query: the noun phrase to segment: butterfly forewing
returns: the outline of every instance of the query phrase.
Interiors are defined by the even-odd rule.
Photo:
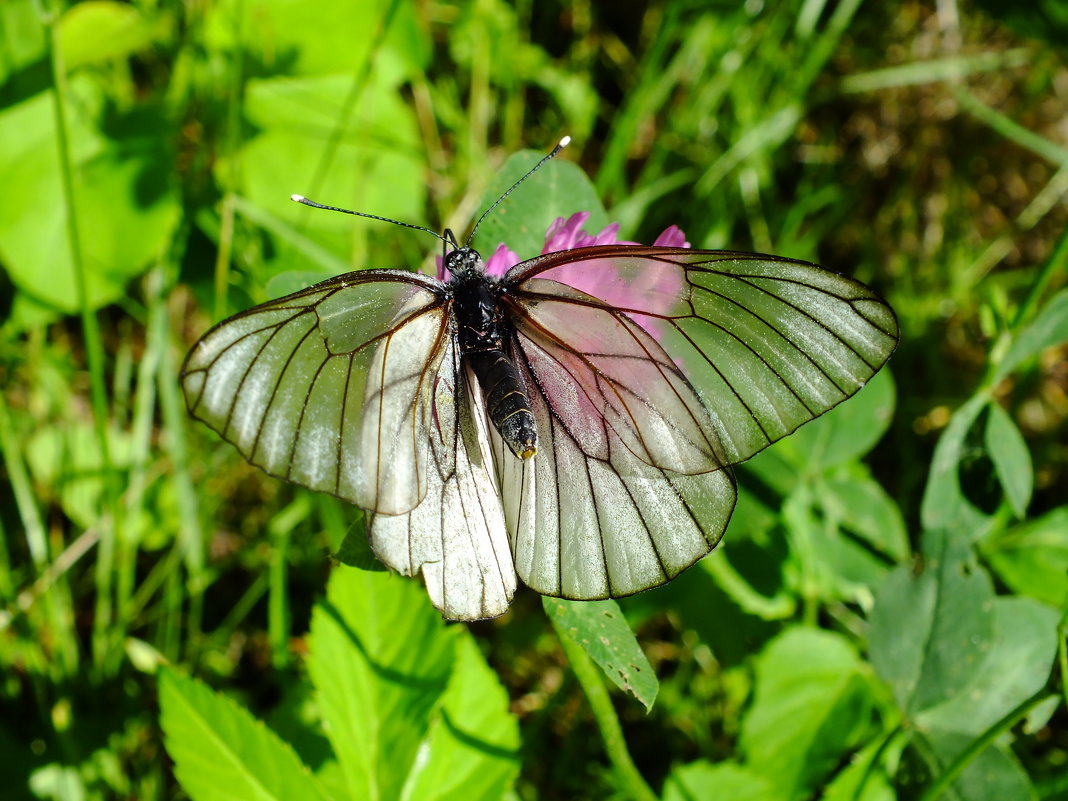
[[[713,417],[726,462],[740,462],[851,396],[884,364],[898,342],[897,322],[888,306],[863,285],[810,264],[775,257],[727,252],[629,246],[602,246],[549,254],[518,265],[504,278],[519,297],[545,279],[568,284],[625,313],[653,336],[679,367]],[[577,303],[574,314],[583,314]]]
[[[644,464],[686,474],[704,473],[726,465],[711,415],[676,364],[650,334],[627,315],[582,292],[553,281],[532,279],[502,301],[526,342],[535,343],[540,357],[532,372],[556,418],[586,456],[609,462],[609,446],[613,436]]]
[[[317,490],[329,492],[371,510],[399,513],[414,508],[426,492],[426,433],[430,384],[441,360],[447,317],[447,302],[432,279],[393,271],[365,271],[345,275],[236,315],[211,329],[192,349],[182,370],[182,383],[189,411],[235,445],[248,460],[267,472]]]

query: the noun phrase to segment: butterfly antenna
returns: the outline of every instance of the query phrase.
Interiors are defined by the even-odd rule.
[[[569,144],[571,140],[570,136],[564,136],[553,150],[542,158],[526,173],[521,177],[488,208],[482,214],[476,222],[467,240],[468,246],[472,242],[475,234],[482,221],[516,189],[522,183]]]
[[[304,205],[320,209],[331,210],[357,216],[385,222],[426,232],[441,240],[447,245],[451,244],[449,239],[426,227],[399,221],[384,217],[317,203],[298,194],[292,194],[291,200]],[[455,243],[454,236],[451,243]]]

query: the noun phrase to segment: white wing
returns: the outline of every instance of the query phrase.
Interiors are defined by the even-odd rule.
[[[438,281],[411,273],[379,270],[347,274],[238,314],[209,330],[189,353],[180,376],[189,412],[233,444],[251,462],[271,474],[319,491],[329,492],[374,512],[403,513],[415,507],[427,492],[425,432],[429,415],[429,389],[444,352],[448,309]]]
[[[734,477],[729,467],[695,475],[686,475],[648,464],[614,426],[603,418],[588,419],[588,406],[554,402],[551,376],[560,374],[561,365],[551,352],[532,339],[521,329],[512,353],[525,381],[538,427],[539,451],[533,459],[517,460],[493,431],[491,437],[516,569],[521,580],[540,593],[576,599],[592,599],[623,596],[667,582],[710,551],[719,540],[733,510],[736,496]]]
[[[407,576],[421,571],[431,600],[446,618],[467,620],[494,617],[506,612],[517,585],[498,488],[491,472],[488,425],[476,382],[462,368],[455,345],[451,337],[432,389],[432,419],[427,438],[430,455],[426,494],[419,506],[405,515],[375,514],[370,521],[370,536],[375,553],[385,564]]]

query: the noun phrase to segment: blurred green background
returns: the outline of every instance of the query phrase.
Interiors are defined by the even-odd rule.
[[[1068,799],[1065,621],[1068,616],[1068,61],[1068,7],[1061,3],[797,1],[593,3],[234,0],[56,2],[4,0],[0,6],[0,464],[0,778],[4,799],[252,798],[298,797],[365,798],[914,799]],[[740,503],[721,549],[671,584],[619,604],[660,683],[651,712],[624,691],[603,698],[528,590],[500,620],[443,626],[416,583],[331,562],[359,510],[266,477],[186,415],[176,376],[186,349],[213,321],[321,278],[360,267],[432,268],[437,246],[426,234],[294,205],[290,193],[438,229],[467,230],[511,153],[547,150],[565,133],[574,141],[559,158],[579,165],[624,238],[649,243],[668,225],[679,224],[695,247],[753,250],[814,261],[874,286],[898,312],[903,338],[887,372],[853,401],[739,469]],[[509,218],[506,204],[475,244],[539,241],[544,222]],[[331,681],[357,676],[376,720],[335,719]],[[344,651],[327,623],[333,608],[359,633]],[[423,677],[397,697],[384,664]],[[243,744],[225,771],[212,754],[228,742]],[[291,759],[296,785],[275,782]]]

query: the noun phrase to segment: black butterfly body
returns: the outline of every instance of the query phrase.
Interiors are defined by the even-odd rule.
[[[541,593],[579,599],[622,596],[667,582],[715,547],[733,511],[736,493],[732,467],[852,395],[884,364],[898,342],[897,322],[889,307],[864,285],[804,262],[757,254],[629,245],[603,245],[545,254],[518,264],[500,278],[486,276],[480,256],[467,247],[446,254],[449,282],[404,271],[372,270],[349,273],[240,313],[209,330],[188,355],[181,376],[189,410],[268,473],[344,498],[369,511],[369,535],[378,558],[405,576],[421,572],[433,602],[448,618],[475,619],[504,613],[520,580]]]

